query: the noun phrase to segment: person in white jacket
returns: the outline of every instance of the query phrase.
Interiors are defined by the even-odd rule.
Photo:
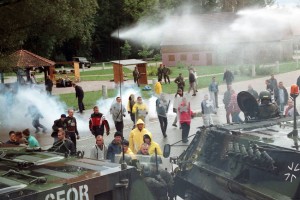
[[[107,153],[107,147],[105,146],[103,136],[99,135],[96,138],[96,143],[92,148],[90,152],[90,157],[91,159],[102,160],[106,159]]]
[[[176,94],[175,95],[173,106],[173,112],[176,113],[176,116],[172,125],[172,126],[177,127],[178,117],[178,115],[177,110],[180,103],[182,101],[183,93],[182,89],[178,89]]]

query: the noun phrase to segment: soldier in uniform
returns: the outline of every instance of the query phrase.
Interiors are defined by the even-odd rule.
[[[163,76],[163,68],[161,63],[160,66],[157,71],[158,80],[162,80]]]
[[[134,84],[135,82],[138,86],[139,87],[140,86],[139,83],[140,74],[136,66],[133,72]]]
[[[271,95],[269,91],[262,91],[259,96],[260,100],[260,104],[258,110],[258,118],[261,119],[267,119],[277,117],[279,116],[279,108],[277,104],[276,103],[272,103],[271,99]]]
[[[170,83],[170,78],[169,77],[170,71],[169,67],[168,69],[164,64],[162,70],[165,83],[166,85],[168,81],[169,85]]]
[[[183,76],[182,78],[182,73],[179,73],[179,75],[174,81],[177,85],[177,89],[182,89],[180,90],[184,91],[185,83]]]

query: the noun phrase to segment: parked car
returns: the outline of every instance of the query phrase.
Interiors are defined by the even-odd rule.
[[[79,62],[80,69],[81,68],[84,66],[86,68],[90,68],[91,66],[91,62],[86,59],[88,58],[82,57],[73,57],[72,61],[73,60],[75,62]]]

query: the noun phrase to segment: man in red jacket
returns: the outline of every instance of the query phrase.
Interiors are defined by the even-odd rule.
[[[99,135],[103,136],[104,132],[104,126],[106,130],[106,134],[109,135],[110,131],[109,123],[108,122],[105,118],[102,113],[99,112],[99,110],[98,106],[94,106],[93,110],[94,112],[93,114],[92,112],[89,122],[89,128],[93,135],[96,137]]]
[[[187,143],[188,141],[188,137],[190,129],[190,126],[191,120],[194,115],[190,108],[190,103],[188,102],[187,101],[186,97],[184,97],[183,96],[182,101],[179,106],[178,109],[179,120],[181,125],[182,131],[182,139],[183,143]]]

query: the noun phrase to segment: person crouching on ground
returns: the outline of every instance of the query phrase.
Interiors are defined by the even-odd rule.
[[[181,102],[178,108],[179,117],[180,125],[181,123],[182,133],[182,139],[183,143],[187,143],[188,141],[188,137],[190,129],[190,126],[191,120],[194,114],[193,113],[190,108],[190,103],[188,102],[187,101],[186,97],[183,97]]]

